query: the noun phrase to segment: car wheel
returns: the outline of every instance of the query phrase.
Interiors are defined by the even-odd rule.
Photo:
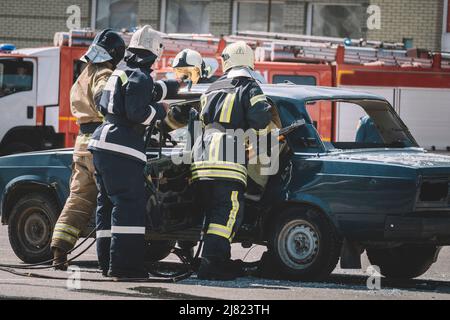
[[[10,218],[8,224],[8,231],[10,243],[13,250],[17,257],[26,263],[37,263],[46,261],[52,258],[51,248],[50,247],[54,226],[60,211],[54,198],[48,195],[41,193],[32,193],[19,199],[12,209]]]
[[[161,240],[159,241],[147,241],[146,243],[145,258],[145,263],[148,264],[152,264],[159,261],[164,260],[171,252],[171,251],[175,246],[176,242],[174,241],[165,241]]]
[[[387,278],[400,279],[412,279],[423,275],[431,266],[436,261],[440,248],[441,247],[431,246],[407,245],[401,245],[403,246],[392,248],[369,248],[366,250],[370,263],[379,267],[380,269],[380,273]]]
[[[276,223],[270,238],[269,249],[269,258],[275,267],[275,271],[292,280],[319,280],[328,277],[335,268],[339,258],[341,246],[341,241],[334,226],[322,212],[313,208],[298,207],[289,209],[283,213]]]

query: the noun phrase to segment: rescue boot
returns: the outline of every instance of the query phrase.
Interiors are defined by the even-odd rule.
[[[214,258],[202,258],[199,270],[197,275],[198,279],[205,280],[230,281],[245,275],[242,265],[242,260],[226,260]]]
[[[68,268],[67,255],[66,251],[63,250],[59,248],[52,248],[53,254],[54,259],[52,264],[55,270],[67,271]]]

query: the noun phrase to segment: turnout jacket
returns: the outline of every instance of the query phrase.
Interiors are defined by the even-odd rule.
[[[246,186],[247,176],[245,146],[245,141],[239,138],[238,129],[242,133],[250,129],[258,131],[267,128],[272,118],[271,107],[257,82],[253,78],[244,76],[232,77],[225,75],[212,84],[201,98],[201,107],[200,118],[203,128],[203,134],[196,141],[193,148],[193,162],[191,166],[192,180],[225,180],[238,181]],[[234,130],[235,134],[229,134]]]
[[[157,102],[163,100],[170,95],[176,95],[180,85],[175,81],[159,81],[154,83],[149,66],[141,66],[136,63],[128,63],[125,69],[116,69],[111,76],[105,87],[98,108],[105,117],[106,122],[95,131],[89,144],[89,150],[99,150],[113,153],[139,161],[146,162],[145,145],[144,137],[145,127],[150,125],[157,120],[162,120],[165,116],[164,107]]]
[[[107,82],[113,72],[113,67],[108,63],[96,64],[88,63],[87,65],[73,86],[70,93],[70,99],[71,103],[70,105],[73,116],[77,118],[77,123],[81,125],[89,123],[99,123],[103,122],[103,117],[98,111],[96,107],[101,97],[103,89]]]

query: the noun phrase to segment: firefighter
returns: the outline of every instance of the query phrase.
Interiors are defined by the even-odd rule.
[[[99,102],[102,91],[113,71],[124,56],[125,50],[125,43],[118,33],[108,29],[98,34],[87,52],[81,60],[88,63],[72,88],[70,97],[72,113],[80,127],[80,132],[76,140],[74,151],[72,169],[73,169],[70,187],[70,194],[55,227],[51,245],[54,255],[54,265],[61,265],[55,268],[65,270],[68,266],[63,264],[67,259],[67,252],[73,248],[82,232],[87,226],[95,211],[97,191],[94,176],[94,167],[91,153],[87,149],[89,139],[94,131],[103,121],[102,117],[97,110],[96,106]]]
[[[194,50],[189,49],[185,49],[176,55],[172,64],[172,68],[174,68],[177,78],[184,80],[186,79],[190,81],[194,84],[201,83],[205,83],[210,75],[211,67],[207,66],[200,53]]]
[[[148,276],[144,267],[145,241],[146,200],[143,171],[146,160],[144,136],[146,128],[158,119],[163,119],[166,113],[166,106],[155,102],[162,100],[168,95],[175,95],[180,85],[176,81],[154,82],[151,76],[153,63],[161,56],[163,48],[161,35],[148,25],[136,31],[132,38],[125,57],[126,67],[113,73],[105,88],[99,108],[107,121],[94,132],[88,148],[93,153],[97,184],[99,191],[96,217],[97,233],[97,250],[100,267],[105,275],[117,278],[144,278]]]
[[[239,227],[243,217],[245,188],[247,183],[247,172],[244,146],[235,135],[230,135],[228,130],[264,130],[272,120],[271,107],[261,89],[252,75],[254,66],[254,52],[245,42],[241,41],[230,45],[224,49],[222,55],[224,75],[207,89],[201,98],[201,106],[200,119],[204,128],[203,133],[196,141],[193,148],[192,180],[198,189],[198,196],[202,201],[208,223],[201,263],[198,273],[198,278],[208,280],[232,280],[239,276],[241,271],[239,265],[231,260],[231,243],[235,234]]]
[[[384,142],[375,123],[374,123],[373,119],[368,116],[364,116],[360,118],[358,126],[355,142],[360,143],[384,144]]]

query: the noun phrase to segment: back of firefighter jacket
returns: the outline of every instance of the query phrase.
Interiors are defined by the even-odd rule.
[[[243,138],[243,133],[248,130],[254,130],[258,132],[265,129],[270,123],[272,118],[271,107],[257,82],[251,77],[241,77],[229,78],[226,74],[213,84],[201,98],[201,108],[200,119],[204,128],[204,134],[196,140],[193,150],[193,163],[191,167],[193,180],[226,180],[239,181],[245,185],[247,180],[245,145]]]

